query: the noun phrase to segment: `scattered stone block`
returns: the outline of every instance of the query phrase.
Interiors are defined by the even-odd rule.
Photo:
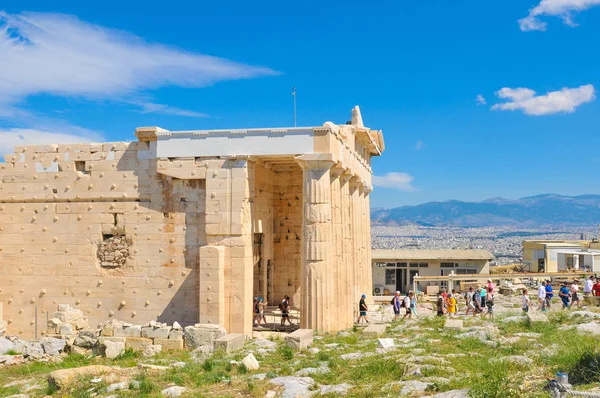
[[[105,356],[110,359],[113,359],[124,353],[125,349],[125,342],[115,342],[107,340],[106,339],[103,343],[105,347]]]
[[[246,341],[246,335],[238,333],[234,333],[221,337],[215,340],[214,345],[215,351],[221,349],[228,353],[241,349],[244,345]]]
[[[341,383],[343,384],[333,385],[323,385],[319,388],[318,393],[324,395],[328,394],[332,394],[334,396],[342,396],[347,394],[350,389],[354,387],[353,385],[346,383]]]
[[[187,390],[185,387],[177,386],[173,386],[168,388],[161,391],[161,395],[168,398],[175,398],[180,396]]]
[[[546,315],[542,313],[536,312],[529,312],[527,315],[529,322],[534,323],[532,322],[537,322],[548,323],[549,321]]]
[[[69,349],[71,354],[87,356],[92,354],[92,350],[90,348],[86,348],[74,345],[73,345],[69,347]]]
[[[167,326],[161,327],[155,327],[150,326],[146,327],[142,327],[141,330],[141,337],[150,338],[156,338],[167,339],[171,330],[171,327]]]
[[[315,381],[310,377],[285,376],[281,377],[277,377],[270,380],[271,384],[279,385],[283,386],[284,390],[281,396],[288,398],[303,397],[307,397],[311,395],[311,391],[316,385]]]
[[[298,350],[302,349],[307,348],[313,343],[313,329],[299,329],[285,336],[285,341],[288,346],[294,349]]]
[[[578,332],[585,334],[590,334],[599,335],[600,333],[600,323],[591,322],[584,324],[580,324],[575,327]]]
[[[58,356],[64,349],[66,345],[66,340],[50,337],[45,337],[39,340],[45,353],[52,356]]]
[[[242,361],[242,362],[248,370],[255,370],[259,369],[259,363],[256,359],[252,353],[249,353]]]
[[[76,336],[73,345],[86,348],[91,348],[95,347],[98,343],[98,335],[96,330],[81,330]]]
[[[14,365],[20,365],[25,363],[25,358],[21,355],[0,355],[0,364],[3,365],[9,366]]]
[[[411,381],[404,382],[403,386],[400,391],[400,396],[416,396],[414,395],[424,392],[428,388],[434,384],[431,383],[423,382],[416,380],[409,380]]]
[[[183,330],[179,329],[172,329],[169,333],[169,334],[168,338],[176,340],[183,339]]]
[[[394,347],[394,342],[393,338],[379,338],[378,341],[378,347],[384,349],[388,349]]]
[[[109,341],[112,342],[119,342],[125,344],[126,340],[126,338],[124,337],[112,337],[100,336],[98,340],[98,343],[101,345],[105,345],[105,342]]]
[[[143,351],[149,346],[153,345],[153,341],[151,339],[138,337],[139,338],[131,337],[126,338],[125,347],[127,349],[131,349],[135,351]]]
[[[162,351],[162,349],[161,345],[148,345],[144,347],[142,354],[146,357],[151,357],[158,354]]]
[[[387,328],[387,324],[371,324],[364,329],[363,328],[362,334],[364,337],[371,338],[375,338],[380,336],[384,334]]]
[[[183,350],[184,346],[184,342],[183,339],[173,339],[159,338],[155,338],[154,340],[154,344],[162,346],[162,350],[165,351],[179,350]]]
[[[141,326],[133,325],[131,326],[115,326],[113,329],[113,336],[116,337],[130,337],[134,338],[137,337],[141,337]]]
[[[41,344],[38,342],[30,342],[19,340],[13,341],[14,345],[13,350],[19,354],[21,354],[26,357],[30,357],[34,359],[40,359],[44,356],[44,351]]]
[[[73,335],[75,331],[73,325],[69,324],[61,324],[58,328],[58,333],[63,336],[69,336]]]
[[[214,346],[201,346],[194,349],[191,353],[192,358],[196,362],[202,362],[209,358],[213,355],[214,351]]]
[[[48,383],[56,389],[61,389],[80,379],[80,378],[92,376],[98,376],[109,373],[114,372],[114,371],[111,367],[99,365],[92,365],[83,367],[66,369],[57,370],[50,373],[48,379]]]
[[[463,329],[463,320],[459,319],[447,319],[444,325],[444,328],[457,329]]]
[[[208,345],[213,346],[216,339],[217,339],[226,335],[226,330],[222,326],[213,324],[197,324],[194,326],[188,326],[184,329],[185,343],[186,347],[193,349],[202,346]]]
[[[3,355],[10,351],[14,349],[14,343],[9,340],[5,338],[0,338],[0,355]]]

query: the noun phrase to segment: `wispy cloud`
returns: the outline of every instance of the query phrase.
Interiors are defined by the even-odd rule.
[[[487,104],[486,99],[482,96],[484,95],[478,94],[476,98],[476,101],[478,105],[485,105]]]
[[[141,103],[137,104],[141,107],[141,113],[160,113],[170,115],[190,117],[203,118],[209,117],[209,115],[204,113],[183,109],[162,104],[150,103]]]
[[[424,148],[425,146],[424,142],[420,140],[418,140],[415,146],[415,150],[419,151],[420,150]]]
[[[17,106],[29,96],[40,94],[93,99],[114,99],[122,102],[139,96],[142,91],[165,86],[202,87],[221,81],[252,78],[277,74],[272,69],[233,62],[225,59],[182,50],[163,45],[150,43],[130,34],[83,22],[73,16],[47,13],[27,13],[12,15],[0,10],[0,114],[11,115],[18,111]],[[143,110],[147,112],[160,112],[185,116],[202,117],[202,113],[149,103]]]
[[[94,132],[83,129],[79,129],[70,133],[66,133],[50,130],[27,129],[19,128],[12,128],[10,129],[0,129],[0,153],[4,154],[13,153],[16,146],[29,145],[56,144],[95,142],[102,142],[102,136]]]
[[[378,187],[394,189],[407,192],[418,191],[412,184],[414,177],[406,173],[402,172],[389,172],[382,176],[373,176],[372,181],[373,185]]]
[[[547,23],[539,18],[545,16],[557,16],[563,19],[564,23],[570,26],[578,26],[572,19],[574,13],[583,11],[596,6],[600,5],[600,0],[541,0],[539,4],[530,10],[528,16],[519,20],[520,29],[523,31],[545,31],[547,27]]]
[[[571,113],[575,112],[576,108],[585,103],[595,100],[595,88],[591,85],[584,85],[576,88],[563,88],[558,91],[549,92],[544,95],[536,95],[536,92],[528,88],[503,88],[495,94],[499,97],[508,101],[507,102],[496,104],[492,106],[492,110],[522,110],[525,114],[538,116],[559,113]]]

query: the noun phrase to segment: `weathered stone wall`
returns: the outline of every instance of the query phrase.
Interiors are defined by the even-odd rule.
[[[290,171],[281,171],[277,172],[275,199],[274,274],[273,286],[274,304],[278,304],[283,299],[284,295],[290,296],[292,305],[299,307],[301,302],[300,294],[302,269],[301,262],[302,216],[302,186],[303,182],[302,171],[299,166],[293,166]]]
[[[30,146],[17,148],[14,154],[5,156],[6,163],[0,165],[0,300],[4,304],[4,319],[9,322],[8,332],[28,337],[34,337],[37,316],[38,336],[45,330],[47,314],[55,310],[57,303],[65,303],[82,310],[92,324],[110,318],[139,323],[157,319],[166,322],[177,320],[188,325],[198,321],[198,247],[205,244],[204,223],[205,191],[204,180],[174,180],[156,173],[156,159],[152,159],[152,142]],[[127,256],[125,262],[102,265],[97,251],[116,237],[127,242]],[[124,252],[119,248],[114,260]],[[103,247],[106,256],[111,248]]]

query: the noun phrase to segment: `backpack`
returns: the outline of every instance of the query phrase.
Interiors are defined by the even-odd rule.
[[[284,310],[284,307],[283,302],[280,302],[278,307],[280,310]]]
[[[406,308],[406,303],[405,299],[403,299],[400,307],[402,308]]]
[[[390,304],[393,305],[394,305],[394,303],[395,297],[391,299]]]

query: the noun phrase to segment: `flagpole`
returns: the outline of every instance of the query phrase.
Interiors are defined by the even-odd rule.
[[[294,127],[298,126],[297,125],[296,110],[296,88],[294,85],[292,94],[293,98],[293,102],[294,120]]]

